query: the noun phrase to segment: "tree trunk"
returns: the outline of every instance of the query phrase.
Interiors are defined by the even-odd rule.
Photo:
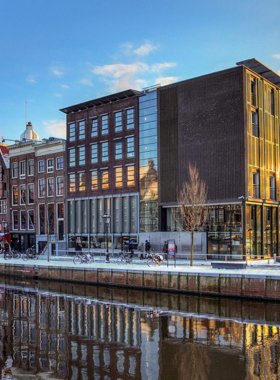
[[[190,266],[193,266],[193,261],[194,245],[194,232],[192,229],[191,234],[191,261]]]

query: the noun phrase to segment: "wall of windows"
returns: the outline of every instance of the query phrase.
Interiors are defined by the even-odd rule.
[[[155,90],[146,93],[144,96],[139,97],[139,165],[140,205],[140,232],[153,232],[158,231],[158,179],[157,140],[157,91]]]

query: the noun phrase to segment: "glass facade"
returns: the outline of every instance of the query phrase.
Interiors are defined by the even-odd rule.
[[[140,232],[154,232],[158,231],[158,179],[157,142],[157,92],[156,90],[148,92],[143,96],[139,97],[139,173],[140,197],[139,201],[140,217]]]

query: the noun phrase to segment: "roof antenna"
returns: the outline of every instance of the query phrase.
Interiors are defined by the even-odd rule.
[[[25,102],[25,125],[27,125],[27,102]]]

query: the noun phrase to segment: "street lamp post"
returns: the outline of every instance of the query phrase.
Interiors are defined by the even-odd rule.
[[[106,252],[105,257],[106,255],[106,261],[104,262],[108,263],[110,262],[109,259],[108,241],[108,234],[109,226],[111,218],[111,216],[106,214],[105,213],[102,217],[105,225],[106,231]]]

